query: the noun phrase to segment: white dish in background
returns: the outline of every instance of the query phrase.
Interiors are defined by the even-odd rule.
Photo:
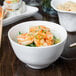
[[[29,17],[33,15],[37,12],[38,12],[39,9],[36,7],[34,7],[26,5],[26,12],[21,14],[22,15],[19,15],[11,17],[5,18],[3,21],[3,26],[6,26],[15,22],[22,19]]]
[[[69,11],[65,11],[57,9],[57,7],[58,5],[66,3],[68,1],[76,2],[76,0],[53,0],[51,1],[51,5],[58,13],[59,21],[62,26],[69,32],[75,32],[76,30],[76,12]]]
[[[67,33],[65,29],[59,25],[51,22],[45,21],[27,21],[29,22],[25,22],[17,25],[11,28],[8,33],[8,36],[12,46],[13,50],[16,55],[21,61],[25,63],[30,67],[36,69],[41,69],[46,67],[58,59],[62,53],[64,48],[64,45],[66,41],[67,37]],[[61,40],[61,42],[57,44],[49,46],[43,47],[30,47],[18,44],[17,41],[16,37],[17,37],[19,32],[25,33],[28,32],[29,28],[32,26],[38,26],[39,25],[43,25],[49,28],[50,28],[50,29],[54,36],[55,36]]]

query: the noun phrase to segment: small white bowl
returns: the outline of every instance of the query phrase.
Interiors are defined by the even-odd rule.
[[[58,5],[66,3],[67,1],[71,1],[76,2],[76,0],[52,0],[51,2],[51,6],[58,12],[59,20],[60,24],[64,27],[65,27],[65,29],[69,32],[75,32],[76,30],[76,12],[64,11],[57,9],[57,7]]]
[[[8,35],[10,41],[15,54],[16,54],[16,55],[21,61],[25,63],[30,67],[36,69],[41,69],[46,67],[55,61],[59,58],[63,51],[64,45],[66,41],[67,37],[67,33],[65,29],[57,24],[51,22],[45,21],[27,21],[29,22],[25,22],[17,25],[13,27],[9,30]],[[30,27],[33,26],[38,26],[39,25],[43,25],[49,28],[50,28],[51,31],[55,36],[61,40],[61,42],[57,44],[51,46],[43,47],[32,47],[20,45],[17,43],[17,39],[16,38],[19,32],[25,33],[28,32]]]

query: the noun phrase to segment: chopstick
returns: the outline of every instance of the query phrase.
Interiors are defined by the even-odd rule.
[[[2,27],[3,15],[3,11],[1,5],[0,8],[0,46],[1,48],[1,44],[2,32]]]
[[[70,44],[71,49],[72,47],[76,47],[76,43],[71,43],[73,44]]]

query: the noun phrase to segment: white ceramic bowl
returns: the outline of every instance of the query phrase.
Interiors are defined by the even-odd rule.
[[[58,5],[63,4],[68,1],[71,1],[76,2],[76,0],[52,0],[51,2],[51,6],[58,12],[59,20],[60,24],[64,27],[65,27],[65,29],[69,32],[75,32],[76,30],[76,12],[63,11],[58,9],[57,8]]]
[[[65,29],[57,24],[51,22],[45,21],[27,21],[29,22],[25,22],[17,25],[13,27],[9,30],[8,35],[10,41],[15,54],[16,54],[16,55],[21,61],[25,63],[30,67],[36,69],[41,69],[46,67],[58,59],[62,53],[64,46],[65,43],[67,38],[67,34]],[[50,28],[51,32],[58,38],[62,41],[61,42],[57,44],[51,46],[43,47],[32,47],[20,45],[17,43],[17,39],[16,38],[19,32],[25,33],[28,32],[29,28],[29,27],[34,26],[38,26],[39,25],[43,25]]]

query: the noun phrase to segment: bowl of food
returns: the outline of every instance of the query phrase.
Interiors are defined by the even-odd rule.
[[[62,26],[66,28],[65,29],[69,32],[76,32],[76,0],[53,0],[51,1],[51,5],[58,13],[59,21]]]
[[[3,19],[3,26],[6,26],[20,20],[31,16],[38,12],[39,9],[36,7],[31,6],[27,5],[25,1],[21,0],[4,0],[2,8],[3,8],[4,12],[3,16],[4,14]]]
[[[7,11],[8,13],[7,12],[7,17],[16,16],[21,14],[25,12],[26,12],[26,5],[24,1],[20,0],[5,0],[3,4],[3,9]]]
[[[14,51],[14,52],[19,59],[20,60],[30,67],[36,69],[40,69],[44,68],[48,66],[59,58],[63,51],[64,47],[67,37],[67,33],[65,29],[61,26],[58,25],[58,24],[46,21],[27,21],[29,22],[25,22],[17,25],[13,27],[9,30],[8,35],[10,42]]]

